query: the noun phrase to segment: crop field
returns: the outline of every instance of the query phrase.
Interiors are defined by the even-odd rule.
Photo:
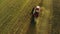
[[[60,21],[59,21],[59,9],[58,9],[60,5],[59,5],[58,1],[55,0],[54,2],[53,0],[43,0],[43,1],[42,0],[0,0],[0,34],[55,34],[56,33],[56,34],[59,34],[60,31],[59,26],[60,23],[59,23]],[[33,19],[31,14],[33,8],[38,5],[41,5],[41,10],[43,10],[40,12],[39,17],[37,19],[35,19],[35,21],[36,23],[34,23],[34,21],[32,20]],[[58,10],[58,12],[56,13],[56,10]],[[57,8],[57,9],[54,9],[54,8]],[[58,15],[57,17],[56,14]],[[56,20],[55,22],[54,20]],[[57,28],[55,28],[57,26]],[[58,24],[58,25],[55,25]],[[57,7],[56,6],[57,5]],[[55,19],[55,18],[57,18]],[[56,3],[55,2],[56,2]],[[32,18],[32,19],[31,18]],[[32,22],[31,21],[32,21]],[[57,22],[58,21],[58,22]]]
[[[28,26],[26,25],[29,25],[31,14],[30,16],[31,9],[32,11],[33,6],[38,5],[39,1],[40,0],[0,0],[0,34],[25,34],[26,30]]]

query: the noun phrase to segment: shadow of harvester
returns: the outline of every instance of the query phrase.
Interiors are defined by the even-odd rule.
[[[36,34],[36,24],[33,14],[31,17],[31,21],[28,29],[27,34]],[[33,13],[33,10],[32,11]]]

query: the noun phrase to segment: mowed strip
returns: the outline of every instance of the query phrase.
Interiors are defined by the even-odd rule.
[[[51,5],[52,1],[53,0],[44,0],[41,8],[42,10],[42,16],[41,14],[39,19],[41,20],[36,20],[40,22],[39,23],[37,26],[38,26],[37,29],[38,27],[38,32],[36,33],[41,34],[50,34],[48,33],[49,31],[49,26],[50,28],[49,24],[49,20],[51,17],[51,13],[52,9],[51,11],[52,7],[52,3]]]

